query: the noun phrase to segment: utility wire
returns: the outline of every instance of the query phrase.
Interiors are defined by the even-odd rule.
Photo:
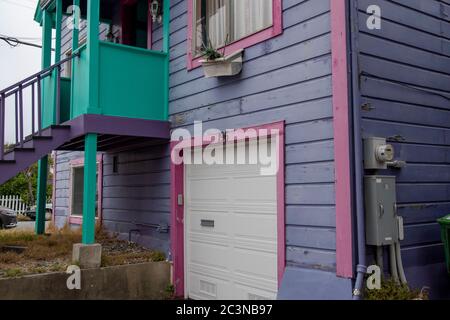
[[[12,47],[16,47],[20,45],[24,45],[38,48],[42,48],[42,46],[34,43],[23,41],[13,37],[1,36],[0,34],[0,40],[2,40]],[[54,51],[54,49],[50,49],[53,51]]]

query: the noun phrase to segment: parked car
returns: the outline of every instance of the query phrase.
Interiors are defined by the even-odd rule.
[[[29,210],[25,211],[24,215],[28,216],[31,220],[35,221],[36,219],[36,206],[32,206]],[[46,204],[46,212],[45,219],[47,220],[51,220],[52,214],[52,204]]]
[[[15,228],[17,225],[17,213],[13,210],[4,207],[0,207],[0,229]]]

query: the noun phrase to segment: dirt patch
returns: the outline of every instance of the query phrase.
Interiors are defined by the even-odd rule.
[[[17,216],[17,220],[20,222],[28,222],[33,220],[27,216],[26,216],[22,214],[18,214]]]
[[[36,235],[31,231],[25,230],[21,231],[13,230],[4,231],[0,233],[0,278],[11,277],[15,277],[23,275],[65,271],[71,263],[72,251],[73,244],[81,242],[81,229],[72,229],[68,226],[58,230],[52,226],[49,226],[47,235]],[[102,245],[102,266],[113,266],[165,260],[164,254],[156,251],[152,251],[133,243],[129,243],[118,239],[116,235],[112,235],[97,226],[96,231],[96,241]],[[12,248],[21,248],[21,250],[9,250]]]

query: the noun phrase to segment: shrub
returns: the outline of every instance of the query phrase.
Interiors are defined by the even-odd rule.
[[[388,280],[382,281],[381,289],[377,289],[371,290],[366,289],[364,295],[364,300],[414,300],[418,299],[423,300],[428,300],[428,293],[423,288],[422,291],[415,289],[411,289],[408,285],[404,284],[400,284],[391,279]]]

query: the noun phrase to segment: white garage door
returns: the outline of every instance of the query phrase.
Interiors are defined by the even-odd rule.
[[[185,165],[185,254],[186,296],[193,299],[275,299],[277,291],[277,220],[276,175],[266,176],[260,175],[260,165]]]

